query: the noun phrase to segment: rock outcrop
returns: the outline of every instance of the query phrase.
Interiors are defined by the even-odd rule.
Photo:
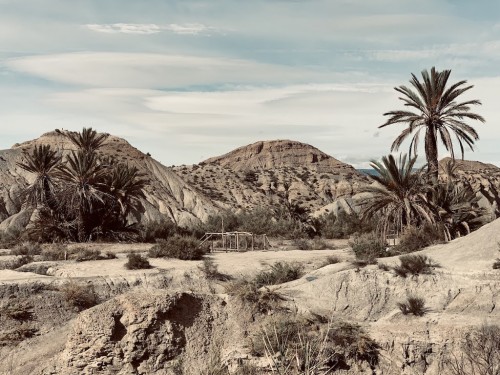
[[[46,374],[74,375],[93,374],[163,374],[196,373],[205,369],[210,360],[210,354],[224,344],[223,337],[225,321],[227,321],[226,302],[219,297],[184,293],[171,294],[159,291],[126,293],[81,314],[74,323],[65,348],[54,365],[50,366],[41,373]]]
[[[310,145],[295,141],[287,140],[274,140],[272,141],[261,141],[245,146],[241,147],[221,156],[215,157],[206,160],[201,164],[215,164],[237,170],[275,169],[285,167],[308,167],[313,168],[320,172],[345,171],[356,174],[359,174],[352,166],[342,162]]]

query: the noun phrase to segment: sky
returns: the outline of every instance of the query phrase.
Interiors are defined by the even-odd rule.
[[[404,127],[395,125],[377,129],[385,121],[384,112],[403,108],[394,87],[408,83],[412,73],[419,75],[424,68],[452,69],[451,82],[465,80],[475,86],[464,95],[464,99],[480,99],[483,105],[473,110],[486,118],[486,124],[473,124],[481,135],[474,153],[467,151],[465,158],[500,165],[500,108],[500,2],[496,0],[251,0],[71,0],[0,0],[0,150],[55,129],[79,130],[89,127],[127,139],[131,144],[166,165],[192,164],[259,140],[290,139],[310,144],[331,155],[358,168],[367,167],[369,161],[389,153],[392,141]],[[408,150],[406,142],[400,151]]]

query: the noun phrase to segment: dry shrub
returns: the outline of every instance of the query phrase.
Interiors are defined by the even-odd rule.
[[[201,247],[198,240],[194,237],[190,236],[184,236],[176,235],[165,240],[161,239],[149,250],[148,255],[149,257],[156,258],[160,257],[173,258],[184,260],[201,260],[207,249]]]
[[[127,256],[128,260],[124,265],[126,269],[132,270],[143,269],[147,269],[151,268],[151,266],[148,260],[148,259],[141,255],[136,253],[129,253]]]
[[[422,316],[429,310],[425,306],[425,300],[422,298],[413,296],[409,296],[406,301],[398,304],[399,308],[404,315],[412,314],[416,316]]]
[[[280,284],[298,279],[303,275],[303,266],[297,263],[277,262],[270,266],[269,270],[265,270],[261,271],[254,277],[253,282],[259,287],[267,285],[275,285]]]
[[[33,256],[29,255],[20,255],[22,256],[18,256],[14,259],[6,261],[0,263],[0,269],[7,269],[14,270],[25,265],[33,262],[34,261]]]
[[[493,269],[500,269],[500,258],[497,258],[493,264]]]
[[[67,260],[69,256],[69,254],[68,249],[66,245],[61,243],[54,243],[42,250],[42,251],[41,255],[43,260],[52,261],[56,261]]]
[[[231,279],[230,275],[223,274],[219,271],[218,267],[214,260],[211,258],[205,257],[202,264],[199,268],[204,274],[207,279],[212,280],[223,281],[227,281]]]
[[[399,244],[394,247],[393,251],[397,253],[409,253],[417,251],[434,244],[445,242],[444,241],[443,231],[432,225],[427,224],[420,227],[410,226],[406,228],[400,238]]]
[[[496,325],[484,325],[475,329],[471,329],[465,332],[461,338],[460,352],[458,354],[454,353],[450,354],[445,362],[452,375],[496,375],[500,374],[500,327]]]
[[[355,235],[349,243],[355,255],[357,260],[364,261],[370,264],[376,263],[375,259],[381,257],[389,256],[391,253],[386,251],[387,245],[375,232],[368,233]]]
[[[83,310],[94,306],[98,303],[98,299],[95,293],[92,285],[84,285],[71,281],[59,287],[59,290],[63,295],[64,300],[70,305],[75,307],[79,310]]]
[[[336,370],[348,368],[348,362],[367,362],[372,369],[378,363],[379,347],[372,339],[367,336],[359,326],[343,322],[332,322],[324,323],[308,320],[298,316],[278,315],[265,323],[258,335],[253,339],[253,352],[258,355],[265,355],[270,361],[272,371],[279,374],[313,374],[330,373]]]
[[[42,253],[42,249],[39,243],[35,242],[24,242],[24,243],[17,245],[11,250],[11,254],[21,256],[21,255],[30,256],[39,255]]]
[[[311,250],[312,248],[310,241],[306,239],[302,238],[298,238],[293,241],[293,246],[300,250]]]
[[[260,288],[252,281],[245,279],[237,279],[226,284],[226,293],[239,298],[244,303],[250,305],[255,312],[266,314],[280,309],[280,304],[284,299],[280,294],[267,288]]]
[[[328,256],[325,260],[323,264],[323,266],[324,266],[332,264],[336,264],[342,262],[342,261],[339,257],[335,256]]]
[[[424,274],[431,274],[434,267],[438,267],[439,265],[433,262],[432,259],[424,255],[404,255],[399,257],[401,265],[394,267],[394,270],[397,276],[405,277],[409,274],[413,275]]]
[[[80,247],[72,249],[72,254],[74,254],[74,259],[78,262],[88,261],[95,260],[99,260],[104,259],[104,258],[99,250],[94,250],[88,249],[81,247]]]

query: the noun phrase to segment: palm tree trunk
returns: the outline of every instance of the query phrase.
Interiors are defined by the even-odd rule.
[[[77,231],[78,231],[77,236],[78,234],[78,241],[81,243],[86,242],[85,223],[84,213],[83,213],[81,207],[80,210],[78,214]]]
[[[426,157],[428,165],[428,171],[433,181],[437,183],[438,177],[438,158],[437,141],[437,137],[436,130],[433,124],[429,124],[427,128],[425,139],[425,147]]]

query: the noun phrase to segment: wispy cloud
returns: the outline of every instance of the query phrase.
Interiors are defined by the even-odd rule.
[[[190,23],[180,24],[174,23],[165,25],[151,24],[121,23],[115,23],[113,24],[87,24],[85,25],[88,29],[96,32],[117,34],[115,33],[132,34],[145,34],[143,35],[156,34],[165,31],[180,35],[209,35],[216,32],[221,32],[216,28],[199,23]]]
[[[84,25],[89,29],[96,32],[107,33],[113,33],[136,34],[155,34],[161,32],[161,27],[155,24],[141,24],[119,23],[113,24],[90,24]]]
[[[306,68],[256,62],[250,60],[182,55],[155,54],[143,53],[107,53],[87,52],[49,55],[29,56],[10,60],[5,63],[10,69],[57,82],[77,85],[101,87],[156,88],[177,88],[187,86],[192,86],[232,84],[266,84],[289,83],[319,82],[324,78],[321,73]]]

